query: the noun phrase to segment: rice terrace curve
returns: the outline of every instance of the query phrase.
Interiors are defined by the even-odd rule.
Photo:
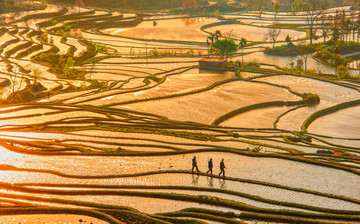
[[[360,82],[359,61],[360,7],[358,1],[300,0],[277,1],[245,0],[158,0],[106,0],[100,1],[82,0],[40,1],[4,0],[0,4],[0,223],[97,223],[101,224],[136,223],[170,224],[237,223],[360,223]]]

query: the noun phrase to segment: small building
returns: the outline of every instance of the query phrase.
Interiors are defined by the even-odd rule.
[[[288,43],[288,47],[292,50],[297,54],[298,54],[298,47],[297,49],[296,45],[294,45],[291,41]]]
[[[199,60],[199,66],[201,70],[201,68],[212,69],[221,69],[226,68],[228,63],[227,62],[226,60],[222,60],[217,58],[204,58]]]

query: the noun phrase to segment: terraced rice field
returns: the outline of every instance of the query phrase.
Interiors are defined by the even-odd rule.
[[[103,32],[119,36],[126,37],[141,39],[156,40],[165,40],[188,41],[193,41],[202,42],[207,37],[206,33],[203,33],[200,29],[202,26],[213,23],[220,22],[220,20],[215,18],[200,17],[198,18],[181,18],[180,19],[174,18],[167,20],[164,19],[160,20],[156,20],[144,21],[137,26],[133,28],[127,29],[112,29],[104,30]]]
[[[232,32],[235,38],[237,39],[241,39],[241,37],[245,37],[246,35],[246,39],[250,41],[257,41],[259,42],[268,40],[267,39],[268,28],[248,25],[237,24],[235,25],[226,25],[218,26],[207,29],[205,30],[208,32],[215,32],[216,30],[220,30],[224,32]],[[281,29],[280,34],[278,38],[279,41],[284,41],[287,35],[288,35],[294,40],[304,39],[306,37],[306,33],[304,32],[297,31],[288,29]],[[249,35],[248,30],[252,31]]]
[[[49,6],[46,11],[37,11],[13,19],[0,29],[1,50],[0,73],[1,96],[0,123],[0,223],[7,223],[198,223],[360,223],[360,149],[359,84],[297,75],[272,66],[286,67],[294,58],[268,57],[261,52],[267,42],[244,48],[246,62],[257,61],[260,65],[245,67],[240,80],[233,71],[199,70],[198,62],[206,48],[207,33],[200,28],[213,23],[206,31],[237,29],[238,37],[248,34],[249,41],[259,41],[265,28],[255,27],[252,34],[246,25],[216,25],[219,19],[211,17],[181,18],[177,15],[152,15],[141,17],[132,13],[124,14],[85,9]],[[243,21],[268,23],[274,15],[264,12],[264,20],[254,19],[256,13],[250,12],[246,14],[224,15]],[[280,13],[277,17],[278,22],[295,24],[304,18],[302,14],[291,16]],[[314,106],[308,105],[304,93],[318,94],[321,102]],[[317,61],[311,61],[308,66],[332,73],[331,67],[322,68]],[[293,30],[284,30],[282,38],[289,34],[303,38],[303,33]],[[192,172],[191,160],[196,155],[200,172]],[[214,160],[214,174],[206,173],[209,158]],[[226,176],[219,176],[219,163],[224,158]],[[232,60],[242,60],[239,51]]]

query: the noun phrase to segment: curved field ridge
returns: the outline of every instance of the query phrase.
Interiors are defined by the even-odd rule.
[[[7,17],[6,25],[0,26],[0,92],[0,221],[11,223],[11,219],[21,222],[36,215],[39,222],[48,223],[50,215],[71,216],[81,222],[91,223],[95,219],[105,223],[166,224],[243,223],[360,223],[360,199],[358,187],[360,182],[360,141],[357,120],[331,123],[332,130],[312,129],[317,123],[345,118],[342,112],[352,113],[360,104],[360,87],[353,81],[340,81],[332,75],[300,73],[273,65],[286,65],[295,58],[272,58],[262,55],[263,48],[272,44],[259,42],[274,19],[274,13],[264,12],[261,19],[256,11],[205,17],[192,17],[167,14],[125,13],[78,7],[48,5],[46,9]],[[207,54],[207,33],[220,29],[223,34],[239,38],[245,34],[251,43],[236,53],[228,68],[217,70],[200,69],[197,62]],[[301,12],[297,15],[278,14],[276,20],[282,28],[281,42],[288,33],[295,40],[305,38],[304,28],[305,14]],[[337,130],[352,129],[354,135],[337,137]],[[192,170],[192,158],[197,157],[199,171]],[[226,165],[224,176],[219,176],[221,159]],[[214,163],[213,172],[207,172],[210,157]],[[325,11],[330,15],[336,13],[334,9]],[[309,66],[316,67],[316,61],[312,60]],[[255,56],[259,61],[248,61]],[[239,67],[243,56],[245,62]]]

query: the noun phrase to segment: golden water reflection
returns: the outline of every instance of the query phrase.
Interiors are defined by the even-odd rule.
[[[0,218],[0,223],[20,223],[24,224],[45,223],[49,224],[78,223],[82,223],[78,221],[81,220],[85,223],[104,224],[108,224],[108,222],[95,218],[87,216],[78,215],[64,214],[55,214],[57,215],[49,214],[33,214],[35,215],[30,215],[2,216]]]

